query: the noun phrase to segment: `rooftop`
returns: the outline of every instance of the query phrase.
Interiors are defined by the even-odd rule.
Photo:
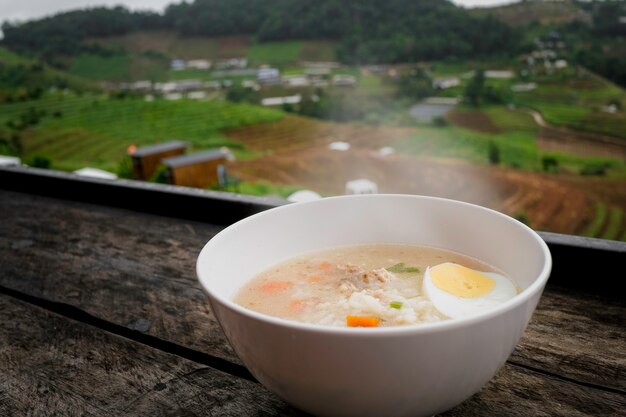
[[[232,154],[229,150],[225,149],[216,149],[188,155],[184,155],[171,157],[163,159],[162,162],[167,166],[173,168],[217,159],[224,158],[230,159],[234,158]]]
[[[186,142],[182,141],[174,140],[153,145],[145,146],[137,149],[132,155],[137,157],[141,157],[150,155],[169,151],[182,148],[186,148],[190,145]]]

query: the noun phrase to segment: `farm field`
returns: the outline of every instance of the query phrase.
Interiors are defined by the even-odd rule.
[[[39,155],[51,159],[53,168],[71,171],[87,165],[119,173],[128,147],[176,139],[190,141],[194,150],[229,146],[238,158],[229,170],[242,181],[233,192],[285,196],[299,188],[310,188],[324,195],[343,194],[346,181],[365,177],[377,183],[381,192],[414,193],[454,198],[485,205],[529,222],[535,229],[626,240],[626,113],[621,106],[626,105],[626,91],[587,71],[570,67],[552,74],[533,74],[534,89],[524,92],[511,91],[514,84],[527,82],[515,66],[496,61],[482,64],[483,69],[515,72],[514,78],[485,78],[485,88],[497,94],[497,101],[483,101],[475,108],[463,100],[438,121],[421,122],[409,115],[409,108],[423,98],[399,94],[403,85],[398,80],[418,67],[430,72],[428,83],[440,76],[458,78],[458,85],[441,91],[427,86],[429,96],[461,99],[479,64],[469,61],[332,68],[325,76],[326,87],[265,84],[242,98],[231,98],[225,84],[198,101],[181,98],[169,100],[159,98],[160,92],[130,93],[112,90],[109,95],[84,92],[84,88],[44,93],[40,100],[14,100],[0,104],[0,137],[9,138],[24,119],[31,123],[19,131],[19,145],[25,162]],[[138,33],[96,41],[120,50],[109,56],[79,54],[72,63],[73,79],[124,81],[147,79],[155,81],[195,79],[228,81],[237,87],[244,80],[256,79],[254,70],[265,63],[280,68],[282,75],[305,75],[308,68],[302,61],[334,60],[334,42],[287,41],[258,44],[250,37],[180,38],[169,32]],[[218,59],[246,56],[250,75],[214,76],[209,70],[170,70],[169,59]],[[298,116],[299,106],[262,107],[254,104],[236,104],[223,98],[259,103],[262,98],[298,95],[309,102],[320,101],[327,113],[307,113],[344,123]],[[347,152],[331,151],[327,145],[340,140],[352,145]],[[353,85],[333,85],[333,75],[347,75]],[[21,58],[6,52],[6,62]]]
[[[70,70],[73,74],[92,80],[131,81],[147,79],[155,81],[165,81],[173,79],[211,79],[210,72],[200,70],[171,71],[168,63],[173,59],[199,59],[216,60],[232,58],[248,58],[249,64],[255,66],[265,64],[287,68],[295,66],[299,61],[335,61],[335,41],[282,41],[258,43],[248,36],[228,36],[211,38],[197,37],[181,37],[170,31],[139,31],[122,36],[88,39],[86,43],[108,47],[116,51],[109,56],[82,54],[72,60]]]
[[[584,69],[575,70],[570,69],[559,75],[536,77],[537,88],[530,92],[514,94],[514,103],[537,110],[548,123],[581,131],[618,137],[626,140],[626,112],[622,111],[611,112],[606,109],[612,103],[626,103],[626,92],[622,89],[606,80]]]
[[[212,38],[202,37],[181,37],[172,31],[139,31],[120,36],[115,36],[104,38],[87,39],[86,43],[92,43],[117,48],[133,54],[143,54],[151,51],[175,59],[219,59],[239,57],[246,57],[253,40],[248,36],[229,36]]]
[[[73,170],[86,166],[90,166],[115,172],[129,145],[144,145],[174,139],[189,141],[197,150],[222,146],[229,146],[245,157],[246,151],[220,133],[221,129],[276,120],[283,117],[282,112],[244,104],[234,104],[227,102],[194,102],[185,100],[177,102],[158,100],[150,102],[134,98],[112,99],[102,95],[89,94],[77,95],[48,94],[42,100],[0,105],[0,126],[4,126],[12,120],[19,120],[22,115],[34,112],[39,115],[39,123],[23,132],[22,140],[23,156],[27,159],[35,155],[42,155],[51,159],[54,169]]]
[[[129,145],[142,145],[173,139],[188,140],[196,150],[228,145],[239,158],[230,171],[244,181],[239,191],[261,194],[277,192],[284,196],[290,189],[310,188],[325,195],[343,194],[346,180],[367,178],[377,183],[381,192],[425,194],[459,199],[488,206],[514,216],[525,217],[536,229],[618,239],[626,239],[626,165],[615,158],[592,158],[569,153],[545,152],[539,145],[540,129],[529,114],[500,107],[491,107],[479,110],[457,109],[450,118],[452,124],[446,127],[423,125],[402,127],[322,121],[246,104],[234,104],[226,101],[156,100],[149,103],[139,98],[116,99],[97,94],[49,93],[39,100],[0,105],[0,127],[29,113],[38,114],[39,122],[21,133],[24,159],[40,154],[51,159],[54,169],[73,170],[87,166],[117,171]],[[606,177],[583,177],[577,173],[591,161],[608,166]],[[542,173],[542,157],[546,155],[555,157],[559,163],[559,173]],[[349,142],[352,148],[345,152],[328,150],[328,144],[338,141]],[[499,148],[499,165],[491,165],[488,158],[489,148],[494,144]],[[382,147],[392,147],[396,152],[388,155],[380,153]]]
[[[0,47],[0,71],[5,64],[7,67],[14,66],[22,66],[20,73],[25,79],[21,80],[25,84],[40,85],[44,85],[52,81],[65,85],[66,87],[84,91],[91,91],[95,90],[95,86],[89,81],[85,79],[49,66],[33,59],[16,54],[4,47]],[[9,90],[14,88],[10,85],[4,85],[0,81],[0,95],[4,89]],[[24,67],[30,70],[25,72]]]
[[[326,195],[343,194],[346,181],[360,178],[367,178],[377,183],[381,192],[422,194],[453,198],[488,206],[514,216],[522,216],[529,219],[531,226],[541,230],[623,239],[626,228],[623,213],[626,209],[626,180],[623,173],[617,178],[587,178],[567,173],[549,174],[501,166],[489,166],[486,160],[486,144],[481,135],[467,130],[462,142],[465,146],[458,146],[459,129],[369,127],[350,124],[337,124],[298,117],[289,116],[279,121],[227,130],[226,135],[250,149],[265,153],[260,157],[238,163],[232,167],[233,172],[242,179],[249,182],[262,181],[274,184],[298,184]],[[350,150],[345,152],[329,150],[328,144],[334,141],[345,141],[351,144]],[[533,152],[530,144],[520,146],[521,151],[514,146],[504,152]],[[393,146],[397,152],[383,157],[378,151],[385,146]],[[598,210],[599,201],[610,215]],[[515,122],[516,117],[510,117],[508,123]]]
[[[588,22],[591,18],[588,13],[583,13],[580,8],[574,4],[566,2],[520,2],[489,8],[472,8],[470,12],[476,15],[491,15],[513,26],[528,24],[534,22],[539,22],[544,25],[574,22]]]

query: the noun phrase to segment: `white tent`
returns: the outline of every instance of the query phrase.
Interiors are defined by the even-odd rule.
[[[367,179],[355,179],[357,180],[347,181],[345,189],[347,194],[374,194],[378,192],[377,184]]]
[[[293,193],[287,197],[287,200],[294,203],[301,202],[312,201],[317,200],[323,198],[319,194],[313,191],[309,190],[300,190]]]
[[[118,179],[117,175],[109,172],[95,168],[87,167],[74,171],[75,174],[82,176],[95,178],[108,179]]]
[[[342,151],[346,151],[350,149],[350,144],[346,142],[340,141],[335,141],[337,142],[333,142],[328,145],[328,148],[332,150]]]
[[[5,167],[17,166],[21,166],[21,159],[18,157],[10,156],[0,155],[0,166]]]
[[[384,157],[395,153],[395,149],[392,147],[387,146],[380,148],[377,152],[378,156]]]

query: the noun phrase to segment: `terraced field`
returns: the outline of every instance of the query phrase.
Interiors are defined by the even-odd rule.
[[[577,69],[569,68],[563,74],[536,78],[538,88],[531,92],[515,94],[515,102],[538,111],[546,121],[553,125],[567,127],[575,130],[611,136],[622,139],[626,139],[626,113],[623,109],[626,104],[626,91],[595,74],[581,68]],[[613,113],[607,112],[605,108],[611,103],[619,103],[621,109]]]
[[[172,139],[188,140],[197,149],[226,145],[237,151],[238,160],[231,169],[234,174],[250,184],[262,181],[279,186],[300,185],[328,195],[343,194],[346,181],[365,177],[376,182],[381,192],[421,194],[453,198],[488,206],[512,215],[524,215],[535,229],[626,240],[626,180],[622,170],[606,178],[581,176],[569,173],[547,174],[535,172],[539,156],[536,139],[538,128],[528,123],[528,115],[513,113],[500,109],[487,109],[485,113],[501,133],[481,133],[458,127],[392,127],[334,123],[284,114],[280,111],[225,102],[158,101],[146,102],[140,98],[113,99],[100,95],[47,94],[39,101],[5,104],[0,107],[0,127],[32,111],[40,115],[39,123],[21,133],[26,158],[38,154],[50,157],[55,168],[70,170],[90,166],[115,171],[129,144],[141,145]],[[530,161],[523,169],[488,165],[486,148],[491,141],[500,146],[503,162]],[[328,144],[337,141],[349,142],[352,148],[345,152],[330,150]],[[380,153],[382,147],[394,147],[395,153]],[[506,131],[512,126],[518,126],[516,135]],[[569,155],[577,163],[587,159]]]
[[[175,102],[160,100],[146,102],[141,99],[112,99],[99,95],[68,95],[52,94],[39,101],[1,105],[0,110],[0,126],[5,126],[7,122],[18,119],[32,109],[43,114],[38,125],[25,131],[22,139],[25,157],[40,154],[49,157],[56,168],[72,170],[88,165],[114,171],[130,145],[150,144],[172,139],[188,140],[197,149],[227,145],[237,150],[240,146],[219,133],[224,129],[276,120],[283,117],[282,112],[253,106],[223,102],[193,102],[184,100]]]
[[[306,149],[318,145],[323,145],[338,141],[346,141],[357,147],[364,147],[377,145],[381,147],[392,142],[393,140],[413,134],[414,130],[410,128],[377,127],[373,126],[335,123],[322,121],[304,117],[289,115],[283,119],[273,122],[225,131],[227,135],[246,146],[250,150],[269,153],[290,151],[297,149]]]
[[[545,174],[460,160],[458,153],[451,159],[447,153],[446,148],[460,149],[453,142],[452,136],[459,130],[373,127],[323,122],[298,117],[288,116],[279,121],[229,130],[225,134],[250,149],[265,153],[262,157],[236,163],[232,171],[243,180],[252,182],[261,180],[277,184],[297,184],[328,195],[344,194],[345,183],[352,179],[367,178],[377,183],[380,192],[422,194],[453,198],[484,205],[514,216],[522,214],[529,219],[532,227],[542,230],[626,240],[626,222],[622,213],[626,210],[626,179],[589,178],[568,174]],[[474,150],[483,146],[483,136],[468,135],[464,139],[466,148]],[[350,150],[343,152],[329,149],[328,144],[334,141],[345,141],[351,144]],[[384,156],[378,152],[382,146],[392,146],[403,152]],[[599,202],[607,206],[606,214],[596,213]],[[524,115],[518,118],[512,117],[507,123],[527,121]],[[471,147],[469,141],[478,142]]]

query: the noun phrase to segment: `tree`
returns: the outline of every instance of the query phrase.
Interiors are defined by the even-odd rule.
[[[479,107],[482,101],[484,93],[485,87],[485,75],[484,70],[480,69],[475,71],[474,75],[468,84],[465,89],[464,96],[468,103],[475,107]]]
[[[491,164],[496,165],[500,163],[500,150],[498,146],[494,143],[493,142],[489,142],[488,147],[488,159]]]
[[[431,78],[421,69],[413,69],[410,74],[400,78],[398,82],[398,95],[411,98],[417,100],[433,95],[433,90]]]

